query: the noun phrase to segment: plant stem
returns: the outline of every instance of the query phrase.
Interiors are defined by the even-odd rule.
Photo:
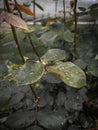
[[[40,62],[42,62],[40,58],[39,54],[36,49],[34,45],[33,44],[32,40],[30,36],[28,36],[28,38],[33,49],[38,58]]]
[[[33,89],[31,84],[29,85],[33,95],[34,95],[35,99],[35,125],[37,125],[37,119],[38,107],[39,98],[36,93],[34,89]]]
[[[14,39],[16,43],[17,48],[21,57],[23,63],[25,63],[25,60],[22,53],[18,40],[15,28],[15,27],[11,25],[10,24],[13,35]],[[12,13],[11,12],[9,5],[8,0],[3,1],[5,2],[8,12]]]
[[[23,19],[21,11],[17,8],[18,11],[21,18]],[[14,0],[15,4],[18,4],[17,0]]]
[[[76,51],[77,47],[76,48],[77,42],[77,15],[76,11],[77,5],[77,0],[74,0],[75,3],[74,4],[73,13],[74,11],[74,20],[75,24],[74,29],[74,37],[73,46],[73,50]]]
[[[32,92],[34,94],[35,100],[38,100],[38,97],[36,93],[32,87],[31,83],[30,85],[29,85]]]
[[[64,18],[64,32],[65,30],[65,25],[66,27],[65,22],[66,18],[65,7],[65,0],[63,0],[63,6]]]

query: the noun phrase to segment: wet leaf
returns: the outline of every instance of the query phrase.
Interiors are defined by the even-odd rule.
[[[46,68],[48,72],[52,73],[56,76],[62,80],[63,80],[63,82],[72,87],[76,88],[80,88],[86,85],[86,77],[84,72],[77,66],[71,62],[59,62],[54,65],[52,66],[47,66],[47,68]]]
[[[8,73],[9,74],[5,75],[4,79],[8,79],[7,80],[15,82],[16,77],[18,72],[21,65],[17,64],[12,64],[14,63],[7,61],[9,62],[5,64],[7,64],[8,72]]]
[[[65,51],[60,49],[52,49],[48,50],[41,58],[43,62],[44,61],[46,63],[55,63],[57,61],[63,60],[67,60],[67,57]]]
[[[28,28],[26,22],[19,17],[14,15],[10,13],[6,13],[5,21],[9,24],[22,29],[28,30]],[[17,21],[17,22],[16,23],[16,21]]]
[[[35,63],[28,61],[30,62],[27,62],[23,65],[19,71],[18,75],[17,76],[16,82],[21,85],[26,85],[31,84],[39,80],[42,76],[44,72],[44,66],[40,63]]]
[[[73,33],[69,31],[65,31],[63,34],[63,39],[68,42],[73,42],[74,34]]]
[[[35,116],[33,112],[27,111],[25,112],[17,112],[13,114],[10,115],[7,120],[6,123],[9,127],[14,128],[23,128],[28,126],[34,122],[35,118]]]
[[[64,114],[58,112],[50,111],[48,112],[38,112],[38,120],[41,125],[48,129],[51,129],[49,128],[54,129],[59,128],[63,126],[65,123],[67,119],[66,118],[64,115]]]
[[[15,4],[18,9],[31,16],[34,16],[34,13],[30,10],[22,5],[18,4]]]

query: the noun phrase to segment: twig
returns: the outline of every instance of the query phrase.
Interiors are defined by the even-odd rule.
[[[76,51],[77,47],[76,48],[77,42],[77,15],[76,11],[77,5],[77,0],[74,0],[74,6],[73,10],[74,14],[74,20],[75,24],[74,29],[75,27],[74,33],[74,37],[73,46],[73,50]]]
[[[37,119],[38,107],[39,98],[36,93],[32,87],[31,83],[30,85],[29,85],[33,95],[34,95],[35,99],[35,125],[37,125]]]
[[[21,57],[23,63],[25,63],[25,60],[22,53],[18,40],[15,28],[15,27],[11,25],[10,24],[11,28],[15,42],[16,42],[17,48]],[[11,11],[9,5],[8,0],[4,0],[6,6],[9,13],[10,12],[11,14]]]
[[[42,62],[40,58],[39,54],[36,49],[34,45],[33,44],[32,40],[30,36],[28,36],[28,38],[33,49],[38,58],[40,62]]]
[[[23,19],[23,17],[21,11],[17,8],[18,11],[21,18]],[[17,0],[14,0],[15,4],[18,4]]]

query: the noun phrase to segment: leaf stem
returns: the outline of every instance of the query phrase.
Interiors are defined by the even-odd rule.
[[[21,18],[23,19],[23,17],[21,11],[17,8],[18,11]],[[15,4],[18,4],[17,0],[14,0]]]
[[[39,54],[36,49],[34,45],[33,44],[32,40],[30,36],[28,36],[28,38],[33,49],[38,58],[40,62],[42,62],[40,58]]]
[[[19,43],[17,36],[16,31],[14,26],[10,25],[11,27],[11,28],[15,42],[16,42],[17,48],[21,57],[23,63],[25,63],[25,60],[22,53]],[[4,1],[8,11],[8,12],[12,13],[11,12],[9,5],[8,0],[6,0]]]
[[[74,6],[73,10],[74,14],[74,20],[75,24],[74,29],[75,29],[74,32],[74,37],[73,46],[73,50],[76,51],[77,47],[76,48],[77,42],[77,15],[76,11],[77,5],[77,0],[74,0]]]
[[[37,123],[37,119],[38,107],[39,98],[36,93],[34,89],[33,89],[31,84],[29,85],[33,95],[34,95],[35,99],[35,125],[37,125],[38,121]]]

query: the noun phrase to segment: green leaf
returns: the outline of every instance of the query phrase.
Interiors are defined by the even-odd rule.
[[[66,23],[65,23],[67,27],[71,27],[72,26],[74,21],[72,20],[74,19],[69,19],[71,20],[66,20]]]
[[[13,95],[10,100],[9,102],[9,106],[12,107],[14,107],[17,103],[18,105],[20,101],[24,98],[24,94],[21,92],[18,93]]]
[[[43,7],[34,1],[30,1],[33,3],[41,10],[44,11]]]
[[[88,72],[93,75],[93,76],[98,77],[98,66],[93,65],[89,65],[91,66],[88,66]]]
[[[67,120],[64,114],[64,113],[52,111],[44,112],[39,111],[41,112],[38,112],[38,120],[41,125],[46,128],[48,129],[52,128],[50,129],[57,129],[61,127],[65,124]]]
[[[74,34],[73,33],[69,31],[65,31],[63,34],[63,39],[68,42],[73,42],[74,36]]]
[[[47,46],[48,46],[53,43],[57,36],[56,32],[52,31],[49,31],[47,32],[42,35],[41,34],[40,40]]]
[[[89,11],[89,15],[90,14],[92,18],[97,19],[98,19],[98,8],[96,9],[92,9]]]
[[[59,92],[57,96],[56,101],[57,106],[63,106],[65,102],[66,98],[65,93],[63,92]]]
[[[47,68],[46,68],[48,72],[52,73],[56,76],[63,80],[63,82],[70,86],[74,88],[80,88],[86,85],[86,77],[84,72],[77,66],[71,62],[59,62],[54,65],[52,66],[47,66]]]
[[[87,8],[92,9],[98,8],[98,3],[94,3],[96,4],[93,4]]]
[[[79,7],[77,8],[81,11],[86,11],[86,8],[84,7]]]
[[[63,60],[67,60],[66,52],[64,50],[58,49],[52,49],[48,50],[41,58],[43,62],[44,61],[46,63],[53,63],[57,61]]]
[[[11,97],[11,91],[10,87],[6,87],[8,86],[4,87],[4,85],[1,89],[0,87],[0,108],[4,106],[8,101]],[[1,83],[0,86],[1,87]]]
[[[9,127],[14,128],[20,128],[18,129],[30,126],[34,121],[35,119],[35,114],[33,112],[29,111],[25,111],[23,112],[17,112],[13,114],[10,115],[7,120],[6,123]]]
[[[2,64],[0,64],[0,78],[4,76],[4,75],[8,73],[8,69],[6,65]]]
[[[21,68],[17,76],[16,82],[21,85],[26,85],[31,84],[39,80],[42,76],[44,72],[44,68],[43,64],[39,63],[34,63],[30,61],[28,62],[26,62]]]
[[[86,69],[87,66],[86,61],[85,63],[82,59],[78,59],[74,61],[74,65],[75,64],[81,68],[82,70]]]
[[[97,54],[94,59],[97,60],[98,60],[98,54]]]

